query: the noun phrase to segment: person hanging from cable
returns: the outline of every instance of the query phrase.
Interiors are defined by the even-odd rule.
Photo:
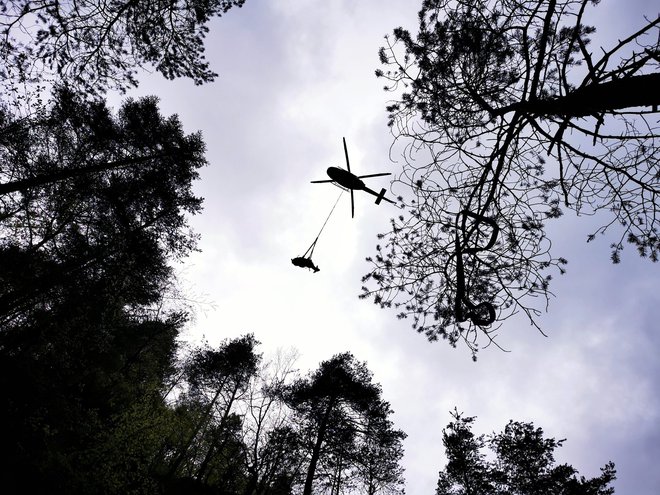
[[[298,267],[311,269],[315,273],[321,270],[313,263],[312,259],[312,255],[317,242],[321,234],[341,197],[343,191],[337,199],[316,238],[303,255],[291,259],[292,264]]]
[[[312,258],[301,257],[297,257],[291,259],[292,264],[299,267],[304,268],[308,268],[312,269],[315,273],[321,270],[317,266],[316,267],[311,259]]]
[[[310,246],[306,252],[301,256],[291,259],[292,264],[299,267],[312,269],[315,273],[321,270],[313,263],[311,258],[315,246],[319,236],[321,232]]]

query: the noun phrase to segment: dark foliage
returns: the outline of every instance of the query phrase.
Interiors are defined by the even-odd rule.
[[[164,118],[159,113],[156,99],[128,100],[114,117],[103,103],[83,101],[67,90],[57,89],[52,104],[37,109],[30,118],[19,118],[3,108],[0,133],[0,290],[0,366],[2,370],[2,432],[7,460],[2,466],[4,489],[21,493],[125,493],[127,489],[149,493],[158,487],[151,465],[169,416],[160,391],[174,364],[177,337],[187,318],[185,311],[163,308],[171,280],[170,258],[184,256],[194,247],[195,237],[188,231],[185,215],[199,212],[201,200],[191,194],[191,185],[204,161],[200,135],[185,136],[176,117]]]
[[[102,102],[85,102],[63,89],[56,92],[53,104],[29,119],[16,119],[5,112],[3,128],[0,132],[0,175],[4,192],[0,197],[0,254],[4,259],[0,279],[0,321],[9,325],[35,304],[48,304],[76,276],[99,280],[113,278],[112,290],[126,295],[134,306],[147,306],[159,300],[170,276],[167,257],[183,257],[195,246],[196,236],[188,230],[186,215],[198,213],[202,201],[191,193],[192,181],[198,176],[197,169],[205,164],[203,142],[199,134],[184,135],[177,117],[165,118],[159,115],[156,98],[126,101],[115,118]]]
[[[0,399],[2,434],[6,461],[2,466],[4,488],[22,493],[59,492],[109,493],[130,485],[147,490],[154,487],[148,472],[150,449],[157,445],[148,430],[144,433],[144,423],[159,423],[159,391],[173,364],[176,338],[186,318],[184,313],[161,314],[144,310],[140,312],[141,302],[134,291],[123,291],[117,279],[131,279],[122,261],[103,263],[103,277],[94,277],[82,269],[60,276],[56,290],[41,294],[39,301],[30,311],[25,309],[0,331],[0,363],[3,393]],[[11,259],[13,271],[25,270],[26,253]],[[47,272],[49,265],[42,263],[39,267]],[[150,422],[144,418],[145,410],[149,410]],[[9,260],[3,255],[3,266]]]

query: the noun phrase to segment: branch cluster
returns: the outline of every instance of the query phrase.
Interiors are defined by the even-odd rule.
[[[590,0],[576,0],[511,2],[507,0],[426,0],[419,14],[420,24],[417,37],[398,27],[379,54],[385,69],[376,73],[388,82],[386,90],[400,92],[400,98],[388,107],[395,144],[402,144],[403,169],[397,181],[407,192],[403,205],[408,213],[392,221],[391,231],[383,233],[364,286],[362,297],[372,297],[381,307],[398,307],[400,317],[413,317],[413,327],[432,340],[443,336],[453,345],[462,339],[476,352],[478,334],[485,334],[492,343],[492,319],[481,315],[466,319],[458,305],[495,307],[499,322],[519,311],[525,313],[532,324],[550,295],[551,268],[561,273],[566,260],[551,253],[551,244],[545,232],[545,221],[560,217],[565,209],[606,218],[596,233],[605,233],[613,223],[622,227],[621,237],[613,243],[612,260],[618,261],[624,238],[636,245],[640,254],[656,261],[660,247],[657,223],[659,180],[658,148],[660,133],[657,118],[660,19],[648,20],[640,29],[598,56],[587,51],[594,28],[582,22]],[[485,220],[498,227],[497,242],[485,249],[492,229]],[[459,217],[467,214],[472,220],[466,227]]]
[[[224,14],[233,6],[241,7],[245,0],[214,0],[202,2],[143,0],[127,0],[62,2],[49,0],[27,1],[0,2],[0,55],[6,63],[2,76],[18,81],[42,81],[50,77],[65,80],[91,94],[103,93],[107,89],[124,89],[137,85],[137,68],[154,68],[168,78],[189,77],[198,85],[212,80],[216,77],[204,59],[203,41],[208,31],[206,24],[212,17]]]

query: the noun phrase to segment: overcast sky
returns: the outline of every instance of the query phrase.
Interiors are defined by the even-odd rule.
[[[521,319],[510,319],[500,330],[497,342],[511,352],[491,348],[481,351],[475,364],[464,345],[454,349],[442,342],[429,343],[393,314],[357,297],[367,265],[363,258],[373,254],[377,233],[384,230],[397,207],[386,203],[375,207],[372,197],[356,193],[356,218],[351,220],[349,196],[344,195],[318,242],[313,258],[322,270],[317,274],[292,266],[290,259],[303,253],[316,236],[340,191],[329,184],[310,184],[309,180],[324,179],[327,166],[343,164],[342,135],[347,139],[353,171],[363,174],[399,170],[389,157],[391,140],[384,108],[389,96],[374,75],[384,35],[399,26],[415,29],[419,0],[250,0],[212,23],[206,45],[211,67],[221,75],[216,82],[198,88],[188,81],[164,81],[159,75],[146,76],[130,96],[160,95],[163,114],[178,113],[187,132],[203,131],[209,163],[195,189],[205,198],[205,211],[191,222],[201,237],[200,250],[181,266],[181,281],[189,297],[201,302],[186,337],[193,341],[206,338],[211,344],[252,331],[262,343],[262,353],[295,346],[301,354],[298,366],[304,373],[338,352],[351,351],[371,369],[393,408],[395,425],[408,434],[405,445],[406,491],[412,495],[434,493],[438,471],[446,462],[440,438],[454,407],[477,418],[475,433],[499,432],[510,419],[533,422],[551,436],[568,439],[556,457],[592,478],[609,459],[618,467],[617,494],[655,495],[660,492],[659,349],[660,286],[657,265],[638,259],[633,248],[626,248],[621,265],[610,265],[607,237],[585,245],[590,220],[567,215],[550,226],[555,255],[569,259],[568,274],[553,281],[549,313],[540,319],[547,339]],[[602,1],[589,18],[600,30],[600,36],[616,38],[643,24],[642,14],[657,15],[654,1],[609,1]],[[368,179],[374,188],[389,187],[388,177]]]

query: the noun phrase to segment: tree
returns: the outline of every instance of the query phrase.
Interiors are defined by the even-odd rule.
[[[366,443],[378,437],[375,426],[377,421],[381,421],[381,425],[388,429],[387,416],[391,411],[388,404],[382,402],[380,386],[371,382],[371,374],[364,363],[357,362],[350,353],[343,353],[321,363],[318,369],[307,378],[298,380],[288,387],[284,394],[284,400],[294,411],[302,427],[302,433],[308,444],[309,460],[303,491],[303,495],[310,495],[316,485],[316,492],[324,485],[337,494],[341,486],[354,476],[352,472],[357,463],[356,456],[358,452],[357,439],[362,437]],[[325,479],[319,479],[317,471],[320,465],[326,470]],[[361,453],[368,453],[368,449],[363,449]],[[393,433],[401,438],[401,433]]]
[[[185,365],[187,380],[191,390],[182,398],[197,410],[195,423],[181,445],[177,446],[172,456],[167,473],[169,477],[174,477],[184,463],[188,464],[188,471],[192,472],[197,481],[204,481],[209,473],[209,468],[215,456],[222,451],[231,435],[224,435],[229,432],[236,401],[246,390],[250,380],[255,373],[261,357],[254,352],[258,343],[252,334],[224,342],[216,349],[208,348],[200,348],[189,357]],[[200,447],[199,458],[190,454],[193,447]],[[238,432],[240,421],[234,428]]]
[[[387,419],[387,414],[372,414],[367,419],[365,426],[366,433],[359,442],[356,457],[357,478],[365,488],[367,495],[374,495],[379,493],[396,494],[403,494],[403,469],[399,463],[403,456],[402,441],[406,438],[406,434],[400,430],[395,430],[391,421]]]
[[[454,410],[453,420],[443,431],[443,442],[448,460],[447,467],[440,471],[436,495],[461,495],[482,494],[503,495],[513,493],[524,495],[613,495],[614,489],[608,486],[616,479],[614,464],[610,461],[602,468],[600,476],[590,479],[580,476],[575,468],[567,464],[555,465],[554,452],[565,440],[545,439],[541,428],[535,428],[532,423],[510,421],[502,432],[488,436],[475,436],[471,430],[475,417],[466,417]],[[487,461],[483,448],[490,448],[495,460]]]
[[[44,80],[51,76],[63,80],[89,94],[102,94],[108,89],[124,89],[137,85],[136,74],[138,68],[152,67],[168,78],[189,77],[197,84],[211,81],[216,77],[204,59],[204,39],[208,30],[207,24],[212,17],[224,14],[233,6],[241,7],[245,0],[213,0],[193,3],[179,0],[155,1],[118,0],[110,2],[61,2],[20,0],[0,3],[0,9],[3,16],[0,22],[0,55],[6,63],[4,69],[0,69],[0,76],[19,82]]]
[[[198,177],[197,169],[204,165],[204,144],[199,134],[185,135],[177,116],[166,118],[160,115],[156,99],[152,97],[125,101],[116,117],[112,115],[103,101],[85,102],[63,88],[55,92],[53,103],[29,119],[19,119],[6,112],[2,116],[0,135],[0,179],[4,194],[0,195],[0,255],[4,260],[0,278],[4,282],[0,288],[0,320],[7,324],[34,305],[41,297],[49,297],[76,272],[85,271],[95,277],[103,277],[106,264],[123,265],[126,276],[115,270],[115,291],[133,291],[135,304],[147,305],[160,299],[171,272],[166,257],[182,257],[195,247],[196,237],[188,228],[186,216],[201,211],[201,199],[192,195],[192,181]]]
[[[276,484],[283,488],[285,484],[290,488],[297,479],[303,457],[300,453],[300,439],[292,424],[291,412],[284,404],[281,399],[282,392],[296,372],[293,368],[297,355],[294,351],[284,352],[279,350],[272,358],[264,361],[257,372],[251,379],[244,399],[243,422],[243,440],[246,446],[245,457],[245,465],[249,475],[249,481],[245,490],[245,495],[260,493]]]
[[[638,30],[599,53],[589,51],[589,37],[596,30],[584,23],[592,0],[529,0],[518,2],[499,0],[425,0],[419,13],[420,25],[417,37],[398,27],[379,55],[386,68],[376,73],[389,82],[388,89],[404,88],[401,97],[387,109],[396,139],[406,143],[403,170],[398,180],[413,197],[402,203],[409,213],[391,221],[391,230],[378,236],[384,240],[371,260],[373,268],[364,278],[363,297],[372,297],[376,305],[399,308],[399,318],[413,317],[413,327],[433,341],[442,336],[453,346],[462,339],[476,353],[479,334],[491,341],[497,323],[520,311],[535,325],[540,310],[534,301],[548,301],[551,268],[563,273],[566,260],[551,253],[543,222],[562,216],[562,207],[582,214],[607,213],[611,216],[587,240],[620,226],[620,236],[612,243],[612,260],[618,263],[625,238],[643,255],[657,261],[660,244],[657,221],[659,190],[658,160],[659,48],[660,18],[645,21]]]
[[[5,107],[0,112],[0,339],[0,363],[3,373],[2,426],[9,461],[2,466],[6,486],[19,492],[68,491],[108,493],[153,492],[159,487],[152,465],[163,440],[171,429],[172,417],[162,399],[164,381],[172,372],[177,337],[187,319],[187,313],[166,302],[172,282],[171,258],[183,257],[195,246],[196,236],[188,229],[186,216],[200,211],[202,201],[190,191],[199,167],[205,164],[201,135],[185,135],[177,117],[161,117],[155,97],[126,101],[114,116],[103,101],[84,101],[66,89],[57,88],[50,103],[37,109],[29,118],[19,118]]]

